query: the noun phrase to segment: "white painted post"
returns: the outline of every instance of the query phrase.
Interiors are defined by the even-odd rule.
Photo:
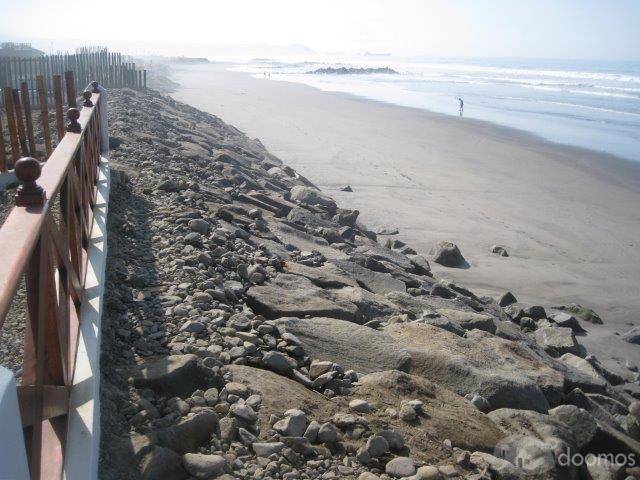
[[[17,391],[12,371],[0,366],[0,479],[29,480],[29,474],[28,465],[17,395]]]
[[[100,92],[100,98],[99,102],[100,106],[101,144],[101,153],[106,156],[109,152],[109,135],[108,130],[107,90],[99,84],[98,88]]]

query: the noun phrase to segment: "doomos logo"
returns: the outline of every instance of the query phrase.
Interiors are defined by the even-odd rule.
[[[536,476],[552,471],[555,467],[555,461],[554,452],[562,448],[560,439],[549,438],[546,442],[533,437],[517,435],[507,437],[497,444],[494,450],[494,456],[508,461],[520,469],[527,475]]]

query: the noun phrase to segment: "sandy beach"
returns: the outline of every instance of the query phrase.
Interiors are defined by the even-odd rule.
[[[375,102],[348,95],[324,92],[304,85],[280,81],[256,79],[247,74],[228,71],[224,65],[216,64],[175,69],[171,78],[181,85],[172,97],[223,118],[252,137],[259,138],[268,149],[304,175],[346,207],[362,210],[361,219],[375,229],[398,229],[397,237],[425,255],[439,239],[456,243],[471,266],[467,269],[452,269],[433,264],[435,273],[492,296],[511,290],[520,301],[552,305],[576,302],[595,309],[604,319],[605,327],[588,326],[590,335],[580,340],[594,353],[607,360],[638,359],[637,347],[618,340],[615,336],[640,323],[640,211],[630,206],[640,205],[640,164],[582,149],[554,144],[526,133],[483,122]],[[501,257],[489,252],[493,244],[505,245],[510,257]],[[339,190],[346,185],[352,186],[352,194]]]

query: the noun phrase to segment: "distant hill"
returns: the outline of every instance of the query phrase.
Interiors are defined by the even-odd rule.
[[[192,64],[209,63],[209,60],[207,58],[199,57],[190,57],[180,56],[178,57],[172,57],[168,59],[168,63],[187,64]]]
[[[23,43],[5,42],[0,44],[0,57],[11,57],[30,58],[43,56],[44,52],[36,49],[32,47],[30,43]]]
[[[340,67],[338,68],[329,67],[325,68],[320,68],[307,73],[316,74],[336,74],[340,75],[357,74],[397,74],[400,73],[388,67],[368,68],[362,68]]]

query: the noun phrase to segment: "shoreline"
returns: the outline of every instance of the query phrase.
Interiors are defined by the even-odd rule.
[[[181,86],[172,97],[219,116],[253,137],[259,138],[268,149],[347,207],[361,209],[363,221],[374,228],[397,228],[400,234],[386,238],[398,238],[425,255],[438,239],[456,242],[472,267],[464,270],[433,266],[438,276],[460,282],[481,293],[495,296],[511,289],[521,301],[550,305],[575,302],[594,308],[604,317],[605,327],[591,327],[602,331],[603,339],[632,354],[614,335],[638,324],[637,314],[640,310],[640,255],[635,243],[640,233],[640,216],[627,206],[640,203],[640,163],[583,148],[553,143],[532,133],[474,119],[466,119],[417,108],[399,106],[340,92],[329,92],[294,82],[260,80],[248,73],[228,71],[225,63],[202,68],[180,68],[171,75]],[[488,252],[492,244],[506,245],[511,257],[504,259]],[[340,192],[340,186],[351,185],[354,193]]]
[[[465,124],[493,130],[495,134],[502,134],[503,138],[511,140],[518,136],[522,141],[530,141],[536,149],[545,144],[552,149],[562,149],[573,150],[576,154],[602,157],[606,161],[613,161],[618,163],[617,167],[629,172],[635,176],[640,189],[640,158],[636,160],[613,153],[561,142],[546,138],[540,134],[520,128],[508,126],[489,120],[455,115],[440,112],[424,107],[414,107],[376,99],[354,93],[341,91],[325,90],[305,83],[276,78],[268,81],[280,82],[292,85],[301,85],[325,94],[340,96],[348,99],[376,104],[401,109],[418,113],[422,112],[434,117],[454,121],[462,120]],[[207,65],[222,67],[230,73],[247,75],[256,80],[262,80],[247,72],[227,69],[234,64],[229,62],[211,62]],[[172,67],[172,71],[179,72],[181,68]]]
[[[467,126],[483,130],[488,134],[504,140],[512,141],[528,142],[530,147],[538,149],[545,148],[553,150],[565,150],[567,155],[574,154],[579,156],[598,157],[589,159],[590,165],[584,165],[573,160],[566,159],[566,165],[582,168],[587,173],[595,173],[588,170],[598,170],[597,173],[605,175],[616,184],[622,185],[640,190],[640,161],[618,155],[612,153],[560,142],[548,139],[539,134],[519,128],[507,126],[488,120],[466,117],[461,118],[456,115],[443,113],[421,107],[414,107],[397,104],[383,100],[379,100],[348,92],[325,90],[304,83],[280,79],[268,80],[256,78],[250,73],[227,69],[233,63],[221,61],[217,62],[211,61],[207,65],[232,74],[245,75],[257,81],[269,81],[304,87],[323,94],[341,97],[346,100],[355,101],[404,110],[418,114],[424,114],[433,119],[452,122],[461,121]],[[171,78],[182,71],[188,71],[182,65],[177,67],[173,64],[167,74]],[[603,168],[606,162],[615,162],[614,168],[623,173],[614,176],[610,170]],[[172,97],[181,88],[179,82],[174,91],[164,92]],[[625,185],[624,180],[629,180],[630,175],[632,179],[633,185]]]

